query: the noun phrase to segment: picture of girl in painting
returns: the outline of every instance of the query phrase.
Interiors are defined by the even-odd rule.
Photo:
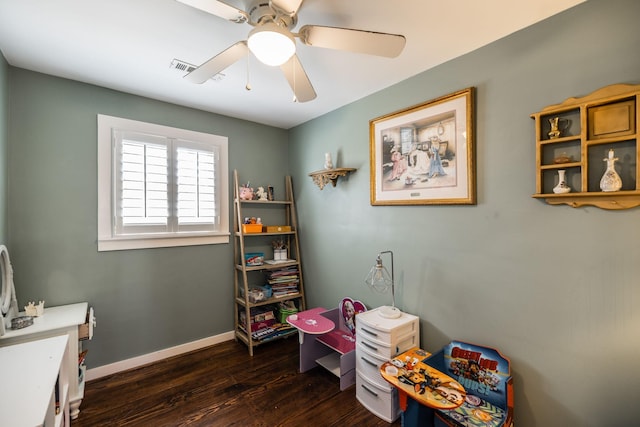
[[[407,165],[405,157],[401,154],[398,146],[394,146],[391,150],[391,160],[393,164],[392,168],[392,172],[389,181],[399,180],[402,175],[407,169]]]
[[[431,154],[430,163],[430,168],[429,177],[431,178],[437,176],[442,176],[446,175],[442,165],[442,161],[439,152],[440,144],[438,143],[438,139],[437,137],[432,140],[430,150]]]

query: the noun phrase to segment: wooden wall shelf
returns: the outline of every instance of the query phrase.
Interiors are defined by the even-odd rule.
[[[549,106],[531,116],[536,122],[536,192],[532,197],[543,199],[551,205],[565,204],[573,207],[592,206],[613,210],[628,209],[640,206],[640,168],[636,167],[640,160],[640,154],[638,125],[640,121],[640,85],[615,84],[599,89],[588,95],[578,98],[570,98],[559,104]],[[608,152],[615,153],[615,169],[622,181],[622,187],[617,191],[602,191],[600,182],[607,168]],[[557,194],[554,190],[558,183],[561,174],[566,175],[566,183],[571,189],[569,193]]]
[[[588,193],[548,194],[536,194],[532,197],[539,198],[545,199],[546,203],[553,205],[565,204],[575,208],[585,206],[595,206],[602,209],[615,210],[628,209],[640,206],[640,191],[621,191],[614,193],[596,193],[592,194]]]
[[[358,169],[352,168],[336,168],[334,169],[328,169],[312,172],[308,175],[312,177],[314,183],[322,190],[330,181],[335,188],[339,177],[346,177],[350,173],[354,172]]]

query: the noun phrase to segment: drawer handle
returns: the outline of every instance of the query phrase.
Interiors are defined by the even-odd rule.
[[[378,335],[374,332],[367,329],[363,327],[364,328],[361,328],[362,331],[367,333],[373,336],[377,337]]]
[[[367,387],[366,385],[362,384],[361,383],[361,387],[365,390],[369,392],[371,394],[376,397],[378,397],[378,394],[372,390]]]
[[[361,357],[362,360],[366,363],[372,366],[377,367],[378,365],[376,363],[372,362],[364,357]]]
[[[367,343],[367,342],[362,341],[361,343],[362,345],[371,349],[375,351],[378,351],[377,347],[373,346],[372,345]]]

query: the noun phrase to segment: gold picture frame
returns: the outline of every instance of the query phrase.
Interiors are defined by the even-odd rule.
[[[474,86],[439,98],[370,120],[370,196],[372,205],[476,205],[475,135],[474,122]]]

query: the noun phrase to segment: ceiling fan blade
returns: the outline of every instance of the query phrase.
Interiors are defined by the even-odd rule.
[[[292,16],[296,14],[301,6],[304,0],[270,0],[270,6],[274,9],[283,13],[287,15]]]
[[[237,61],[248,53],[248,49],[246,41],[240,41],[210,59],[183,77],[188,81],[199,84],[203,83]]]
[[[397,57],[402,51],[406,42],[405,36],[392,34],[361,30],[311,25],[305,25],[299,31],[298,36],[304,44],[317,47],[329,48],[392,58]]]
[[[245,12],[218,0],[176,0],[182,3],[222,18],[237,23],[242,23],[247,22],[248,16]]]
[[[317,97],[316,93],[304,69],[297,56],[294,54],[288,61],[280,66],[280,67],[293,91],[297,101],[301,103],[311,101]]]

